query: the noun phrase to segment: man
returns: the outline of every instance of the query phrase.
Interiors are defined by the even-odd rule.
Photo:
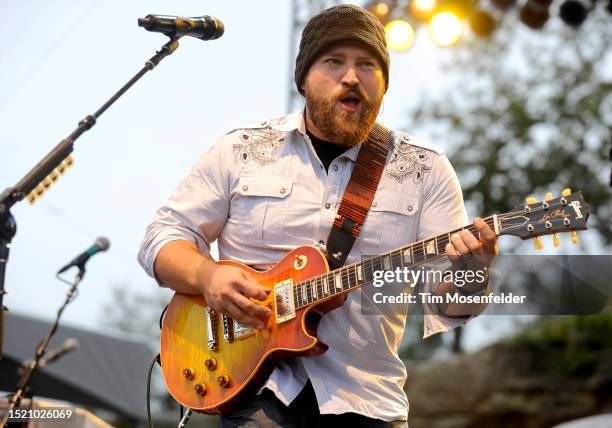
[[[220,258],[236,260],[260,270],[268,268],[290,250],[301,245],[315,245],[323,249],[361,145],[374,123],[389,83],[389,60],[383,27],[374,16],[353,4],[331,7],[312,18],[303,31],[295,72],[296,85],[306,100],[305,112],[266,122],[257,127],[237,129],[221,137],[196,164],[147,229],[139,254],[141,265],[162,284],[182,293],[201,293],[212,308],[261,329],[271,311],[249,299],[265,300],[268,291],[244,272],[233,267],[219,265],[208,255],[211,242],[218,240]],[[324,315],[318,327],[318,336],[330,349],[316,358],[290,358],[280,363],[256,396],[240,410],[221,417],[222,426],[311,426],[344,423],[368,426],[406,426],[408,403],[403,387],[407,373],[397,353],[405,322],[405,313],[363,315],[368,304],[353,291],[343,306]],[[376,254],[468,224],[459,184],[451,165],[439,149],[417,141],[403,133],[395,133],[381,180],[361,233],[346,263],[353,263],[363,255]],[[480,240],[466,230],[452,236],[445,252],[456,265],[465,257],[496,255],[496,235],[481,219],[476,220]],[[447,330],[464,322],[484,308],[452,305],[426,305],[425,336]],[[464,286],[463,293],[485,293],[486,280]],[[457,291],[453,283],[440,283],[431,290],[438,295]],[[482,268],[489,266],[491,258],[479,261]]]

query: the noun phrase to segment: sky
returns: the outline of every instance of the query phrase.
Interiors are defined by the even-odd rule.
[[[212,15],[225,23],[225,34],[218,40],[205,42],[188,36],[181,39],[179,49],[146,75],[99,119],[97,125],[75,142],[74,165],[34,206],[20,202],[12,210],[18,225],[7,268],[5,304],[10,310],[51,320],[66,296],[67,286],[54,278],[57,270],[103,235],[111,240],[110,250],[90,260],[77,298],[64,313],[63,322],[91,329],[103,329],[104,305],[111,302],[111,288],[121,286],[142,294],[157,287],[138,265],[136,255],[140,241],[154,213],[216,136],[238,127],[248,126],[286,113],[287,88],[292,78],[293,58],[289,58],[291,2],[286,0],[250,1],[130,1],[8,0],[0,3],[0,35],[4,41],[0,72],[0,188],[11,186],[77,126],[78,121],[95,111],[139,69],[168,38],[137,27],[137,19],[151,13],[187,16]],[[427,93],[436,93],[444,82],[444,73],[436,67],[449,53],[435,46],[420,34],[416,46],[406,53],[393,53],[389,89],[379,121],[393,128],[403,127],[406,110]],[[443,140],[433,142],[446,149]]]

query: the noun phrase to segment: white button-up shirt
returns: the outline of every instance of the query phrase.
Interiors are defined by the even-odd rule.
[[[217,239],[220,258],[234,260],[258,269],[268,269],[290,250],[303,245],[321,246],[326,242],[345,188],[350,177],[360,146],[354,146],[333,161],[327,173],[306,135],[303,112],[262,123],[259,127],[236,129],[220,137],[197,162],[166,203],[158,211],[143,240],[138,257],[145,270],[154,277],[154,259],[164,245],[173,240],[191,240],[205,256],[210,254],[210,244]],[[265,384],[287,406],[298,394],[310,377],[322,414],[353,412],[387,421],[406,420],[408,411],[408,401],[403,388],[407,373],[398,353],[406,318],[406,311],[376,309],[380,313],[372,315],[371,301],[360,298],[359,292],[352,292],[343,306],[325,314],[318,326],[318,336],[330,349],[320,356],[312,358],[293,357],[279,363]],[[362,255],[376,255],[468,224],[459,182],[449,161],[440,149],[400,132],[393,132],[393,141],[374,201],[346,263],[358,262]],[[434,314],[425,306],[424,337],[465,323],[468,319],[450,319]]]

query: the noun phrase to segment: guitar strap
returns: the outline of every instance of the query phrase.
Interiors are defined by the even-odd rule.
[[[347,185],[327,242],[327,251],[329,264],[332,269],[336,269],[344,265],[356,239],[360,236],[362,226],[373,201],[375,193],[382,175],[391,141],[391,134],[389,130],[376,122],[368,137],[362,145],[357,157],[350,179]]]

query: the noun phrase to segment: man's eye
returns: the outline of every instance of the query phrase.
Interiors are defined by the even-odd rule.
[[[364,61],[363,63],[362,61],[362,66],[369,68],[375,67],[375,63],[371,61]]]
[[[328,64],[335,65],[341,64],[340,63],[340,61],[338,59],[334,58],[329,58],[324,61],[324,62]]]

